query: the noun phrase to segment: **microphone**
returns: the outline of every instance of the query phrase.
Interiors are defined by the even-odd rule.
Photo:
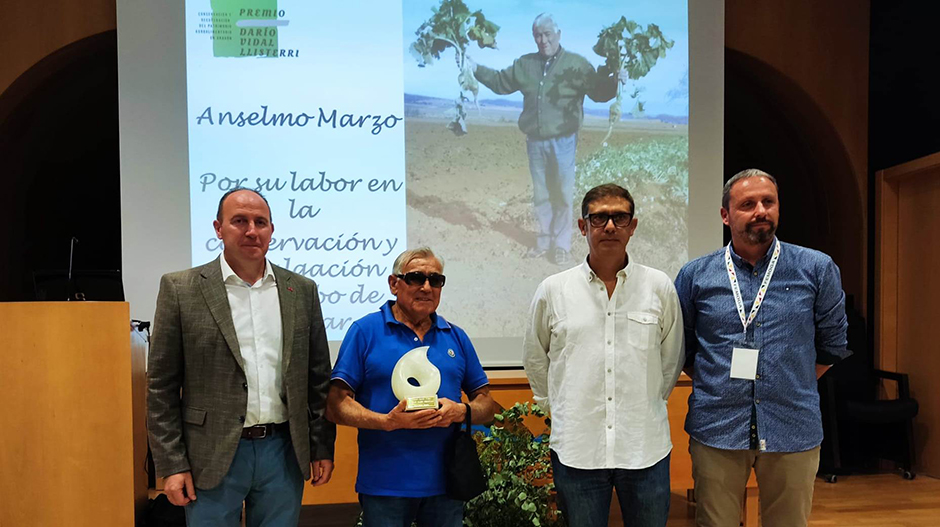
[[[73,260],[75,247],[80,241],[73,235],[70,242],[70,252],[67,283],[67,301],[75,300],[84,300],[84,295],[80,293],[75,293],[75,286],[72,275],[73,265]]]

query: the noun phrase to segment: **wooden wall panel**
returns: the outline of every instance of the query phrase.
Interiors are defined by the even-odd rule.
[[[874,347],[873,362],[880,368],[895,372],[897,366],[897,311],[898,293],[897,270],[898,240],[898,194],[895,182],[885,177],[884,171],[879,171],[876,176],[876,220],[875,293],[874,297],[876,318],[874,326]]]
[[[794,82],[815,104],[837,133],[853,168],[859,198],[850,198],[854,193],[843,192],[832,198],[829,204],[830,218],[837,231],[828,252],[841,267],[844,288],[848,294],[854,294],[859,309],[866,314],[868,293],[867,264],[868,162],[868,96],[870,12],[869,0],[833,0],[822,2],[814,0],[764,1],[742,0],[726,0],[725,42],[727,48],[746,54],[768,65]],[[783,223],[800,211],[787,207],[787,202],[782,199]],[[860,211],[864,216],[860,222],[845,221],[849,210]],[[726,100],[726,114],[730,113],[734,100]],[[856,232],[837,232],[853,224]],[[859,199],[851,207],[846,203],[846,199]]]
[[[0,438],[0,525],[33,527],[134,525],[136,506],[146,499],[143,452],[134,442],[144,418],[143,401],[133,395],[135,365],[143,362],[131,354],[128,304],[121,302],[0,303],[0,405],[4,409],[3,428]]]
[[[936,324],[940,317],[940,276],[937,272],[940,266],[940,214],[940,153],[879,172],[877,176],[878,188],[876,303],[876,343],[879,351],[875,364],[884,369],[907,373],[910,377],[912,395],[920,403],[920,412],[915,421],[915,436],[918,471],[940,478],[940,445],[935,438],[940,432],[940,386],[934,377],[940,369],[940,348],[936,336]],[[887,396],[894,396],[893,383],[886,383]]]
[[[867,200],[868,110],[869,0],[835,0],[824,2],[809,0],[774,1],[726,0],[726,47],[746,53],[767,63],[794,80],[809,94],[829,118],[841,136],[854,166],[863,203]]]
[[[355,491],[355,483],[358,470],[358,458],[357,429],[345,426],[337,426],[337,436],[335,446],[335,463],[334,472],[330,482],[320,487],[313,487],[306,481],[303,498],[302,505],[312,505],[350,503],[358,503],[358,495]]]
[[[935,439],[940,430],[940,383],[936,382],[936,376],[940,369],[940,345],[937,338],[937,322],[940,317],[940,258],[940,186],[940,166],[933,173],[907,178],[899,182],[898,210],[897,309],[897,369],[910,375],[912,396],[920,402],[920,413],[915,421],[915,434],[920,468],[931,475],[940,477],[940,443]]]
[[[347,503],[358,502],[358,497],[354,489],[358,460],[355,429],[339,425],[336,446],[337,465],[331,483],[316,489],[306,485],[303,501],[304,505]],[[694,486],[691,473],[691,458],[689,452],[689,436],[684,430],[684,423],[688,408],[688,398],[691,391],[691,380],[683,373],[668,402],[670,428],[673,447],[670,472],[671,486],[675,491],[683,493]],[[517,402],[532,402],[532,393],[522,370],[489,372],[493,399],[506,409]],[[535,434],[541,433],[546,429],[542,419],[529,416],[524,423]],[[751,514],[756,515],[756,494],[751,501]],[[751,491],[756,487],[756,480],[753,473],[748,486]]]
[[[0,49],[3,53],[3,59],[0,63],[0,94],[21,75],[36,63],[51,53],[73,42],[98,33],[116,28],[116,0],[44,0],[40,2],[25,0],[3,1],[0,19]]]

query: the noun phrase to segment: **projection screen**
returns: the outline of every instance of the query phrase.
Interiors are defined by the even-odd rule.
[[[404,249],[428,245],[444,259],[447,281],[438,312],[467,331],[486,367],[519,366],[520,346],[530,300],[540,280],[565,268],[547,256],[528,258],[540,230],[525,134],[519,122],[530,103],[543,96],[545,109],[563,99],[569,86],[583,86],[584,102],[561,109],[561,119],[577,128],[572,215],[577,219],[584,191],[597,184],[616,181],[634,192],[639,227],[628,248],[631,258],[674,275],[685,261],[721,245],[721,226],[717,216],[722,170],[723,1],[668,0],[569,2],[470,0],[315,2],[280,0],[190,0],[170,3],[118,0],[124,288],[135,318],[151,319],[160,275],[216,259],[223,248],[212,227],[221,194],[235,186],[260,190],[270,202],[275,230],[267,256],[271,262],[316,280],[333,352],[350,324],[390,299],[387,282],[394,258]],[[500,71],[508,80],[520,61],[538,52],[532,22],[543,12],[552,15],[562,51],[600,69],[593,78],[573,70],[565,82],[543,90],[506,81],[493,87],[477,81],[472,68]],[[570,226],[572,266],[585,257],[587,245],[573,222]],[[618,67],[624,72],[621,84],[605,75]]]

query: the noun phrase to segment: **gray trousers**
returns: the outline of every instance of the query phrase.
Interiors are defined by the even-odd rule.
[[[546,139],[527,138],[527,150],[530,172],[533,184],[533,206],[539,229],[536,246],[540,250],[546,251],[552,248],[560,248],[570,252],[573,223],[573,198],[575,182],[575,157],[577,142],[577,133],[569,135]]]

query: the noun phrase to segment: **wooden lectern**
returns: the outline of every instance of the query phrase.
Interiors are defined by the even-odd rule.
[[[147,499],[145,404],[145,344],[139,337],[132,346],[128,303],[121,302],[35,302],[31,303],[0,303],[0,407],[3,411],[0,432],[0,526],[69,527],[133,526]]]

